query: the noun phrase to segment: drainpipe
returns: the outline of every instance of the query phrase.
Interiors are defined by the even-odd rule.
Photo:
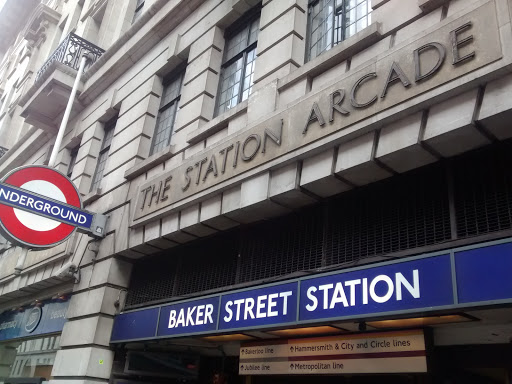
[[[77,74],[66,108],[64,114],[52,151],[48,165],[50,167],[55,167],[56,160],[62,141],[64,135],[75,98],[76,94],[86,63],[89,58],[87,54],[84,54],[81,59],[81,60]]]

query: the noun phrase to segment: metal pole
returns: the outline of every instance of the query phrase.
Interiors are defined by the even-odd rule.
[[[80,64],[70,96],[63,117],[54,145],[48,165],[50,167],[54,167],[56,160],[64,134],[66,130],[69,118],[75,98],[76,94],[86,63],[88,59],[86,55],[83,55]]]

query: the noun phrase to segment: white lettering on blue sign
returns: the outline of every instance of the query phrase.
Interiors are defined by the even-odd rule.
[[[368,278],[352,280],[309,287],[307,291],[308,304],[305,306],[308,312],[316,311],[320,301],[321,308],[326,309],[332,309],[341,304],[345,307],[354,306],[360,304],[367,305],[370,300],[377,303],[384,303],[388,301],[395,295],[397,301],[401,301],[403,297],[403,287],[414,298],[420,298],[419,272],[416,268],[413,272],[413,280],[412,285],[400,272],[395,273],[394,280],[389,276],[382,274],[374,277],[368,285]],[[385,284],[384,292],[379,295],[376,291],[376,287],[379,282]],[[315,295],[319,290],[321,294]],[[346,289],[349,295],[347,298]]]
[[[51,314],[49,318],[52,319],[54,319],[65,318],[66,314],[66,309],[59,309],[61,310],[53,311]]]
[[[0,323],[0,330],[4,330],[12,328],[16,328],[17,326],[17,322],[18,321],[15,320],[11,321]]]
[[[214,310],[214,306],[211,304],[207,304],[205,305],[193,306],[186,308],[182,308],[178,311],[174,310],[170,310],[168,328],[174,328],[208,324],[213,324],[212,314]]]
[[[83,214],[77,211],[74,211],[66,207],[57,205],[53,205],[47,202],[35,199],[32,197],[28,196],[0,187],[0,199],[18,206],[23,206],[39,212],[78,224],[83,225],[87,222],[88,218]]]
[[[225,311],[229,314],[224,316],[224,320],[227,324],[233,320],[239,321],[242,315],[244,320],[259,318],[274,317],[281,315],[287,315],[288,311],[288,297],[292,295],[292,290],[283,292],[257,296],[256,299],[249,297],[232,301],[227,301],[225,305]],[[282,298],[282,305],[278,306],[277,299]],[[234,313],[234,305],[236,308],[236,316]]]

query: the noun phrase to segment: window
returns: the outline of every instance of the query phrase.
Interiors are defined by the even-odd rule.
[[[256,54],[256,47],[259,28],[259,14],[251,16],[249,20],[243,18],[243,28],[225,32],[229,36],[226,40],[224,62],[222,66],[221,73],[217,111],[217,115],[222,113],[248,98],[252,91]]]
[[[308,10],[309,15],[308,24],[309,28],[308,33],[308,41],[307,56],[308,60],[313,59],[334,46],[365,28],[371,24],[371,0],[317,0],[310,2]]]
[[[134,15],[132,22],[132,23],[135,22],[142,13],[143,8],[144,6],[145,0],[137,0]]]
[[[184,70],[181,70],[178,75],[176,75],[164,80],[164,87],[157,119],[150,155],[158,152],[169,145],[172,134],[178,108],[178,104],[180,99],[184,74]]]
[[[116,117],[112,119],[105,123],[104,131],[104,138],[101,147],[96,168],[92,182],[91,187],[91,191],[93,191],[100,187],[100,185],[108,156],[112,140],[117,119],[117,115]]]
[[[66,173],[67,177],[70,178],[71,178],[73,170],[75,166],[79,148],[77,145],[77,147],[72,149],[70,153],[70,160],[67,172]]]
[[[10,340],[0,347],[8,353],[3,353],[2,366],[10,368],[10,372],[4,370],[5,376],[9,376],[12,380],[6,378],[2,378],[2,382],[12,382],[35,383],[41,382],[41,377],[50,377],[55,361],[57,352],[60,348],[61,335],[54,335],[24,341]],[[43,383],[48,383],[48,381],[43,381]]]

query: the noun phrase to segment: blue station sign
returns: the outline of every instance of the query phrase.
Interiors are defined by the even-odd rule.
[[[51,301],[43,302],[36,306],[22,307],[17,310],[3,312],[0,316],[0,341],[54,333],[62,331],[63,327],[67,320],[66,315],[69,303],[69,300],[57,300]]]
[[[366,315],[378,313],[401,311],[414,309],[446,306],[454,303],[450,262],[450,254],[444,255],[349,272],[330,275],[304,280],[301,284],[301,293],[300,320],[314,320]]]
[[[112,343],[140,340],[278,327],[299,324],[307,324],[409,313],[423,313],[452,308],[458,309],[480,305],[512,302],[512,281],[507,274],[512,268],[512,241],[508,240],[471,247],[455,249],[437,253],[300,278],[294,280],[220,294],[122,313],[116,317],[111,338]]]

